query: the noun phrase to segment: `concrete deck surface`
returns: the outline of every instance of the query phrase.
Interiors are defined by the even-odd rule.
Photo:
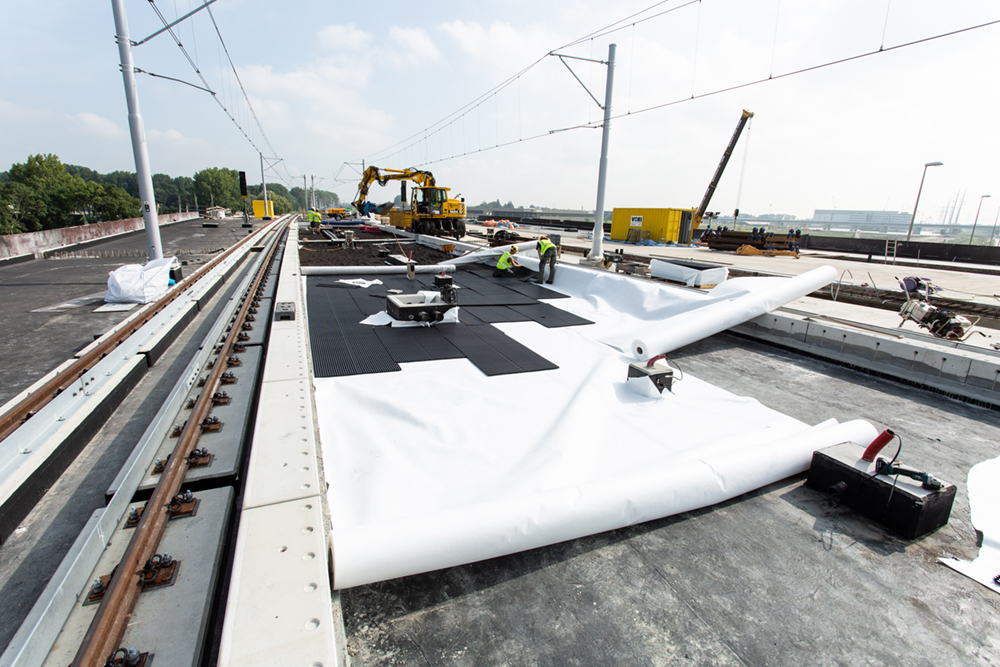
[[[0,367],[0,406],[129,315],[129,311],[98,313],[93,311],[103,305],[103,295],[107,288],[108,273],[127,263],[145,263],[143,256],[125,257],[81,258],[35,260],[22,263],[0,264],[0,312],[2,316],[0,331],[0,357],[5,361]],[[210,252],[227,248],[253,230],[241,228],[242,219],[235,222],[225,220],[216,228],[202,228],[200,219],[161,227],[161,239],[165,256],[175,255],[191,264],[183,268],[186,275],[211,258]],[[140,231],[90,244],[77,253],[93,255],[144,251],[146,247],[145,233]],[[32,311],[55,306],[47,312]]]

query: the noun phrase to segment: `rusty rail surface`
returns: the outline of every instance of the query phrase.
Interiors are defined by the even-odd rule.
[[[125,327],[76,361],[72,365],[26,397],[0,417],[0,442],[7,437],[32,416],[63,391],[72,385],[110,352],[123,342],[219,263],[246,243],[257,239],[263,228],[253,234],[249,235],[180,282],[162,298],[140,313],[143,317],[138,317]]]
[[[144,564],[154,556],[168,520],[171,499],[179,492],[188,466],[187,457],[196,448],[201,432],[201,425],[212,406],[212,397],[219,385],[219,379],[227,366],[226,362],[256,295],[266,277],[278,245],[276,241],[271,246],[266,259],[262,262],[222,345],[211,372],[170,456],[123,557],[119,564],[73,662],[73,667],[102,667],[113,653],[119,649],[137,599],[142,589],[140,582]],[[276,228],[279,234],[288,226],[286,221]]]

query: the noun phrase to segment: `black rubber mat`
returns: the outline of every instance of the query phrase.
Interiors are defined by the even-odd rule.
[[[516,270],[516,278],[493,278],[491,270],[480,267],[463,270],[461,274],[470,274],[482,281],[487,281],[501,286],[505,289],[536,299],[547,299],[568,298],[568,295],[560,293],[536,283],[528,282],[531,278],[536,276],[538,272],[523,268]]]
[[[491,376],[553,369],[557,366],[490,325],[499,322],[536,321],[547,327],[571,326],[590,322],[552,306],[538,302],[536,298],[554,298],[564,296],[540,286],[523,283],[515,279],[506,280],[463,269],[453,275],[458,289],[461,323],[409,328],[376,327],[359,323],[368,316],[385,310],[388,290],[399,290],[404,294],[433,289],[433,274],[418,274],[416,280],[408,280],[405,275],[369,275],[356,277],[381,280],[382,284],[364,289],[338,286],[336,279],[329,276],[313,276],[308,279],[309,321],[315,376],[325,377],[396,371],[401,363],[446,359],[467,358],[485,374]]]
[[[466,356],[446,338],[442,330],[447,327],[457,325],[438,325],[431,327],[373,327],[379,339],[394,361],[400,363],[446,359],[464,358]]]
[[[456,326],[443,329],[444,336],[487,376],[492,376],[535,371],[557,369],[556,365],[491,326],[470,327]]]
[[[355,303],[350,290],[319,288],[316,278],[309,278],[307,293],[310,335],[315,377],[326,377],[396,371],[401,369],[388,353],[376,334],[375,327],[358,324],[366,316]]]
[[[593,324],[593,322],[546,303],[537,303],[533,305],[525,306],[514,305],[508,309],[515,312],[526,318],[539,323],[548,328]]]
[[[501,322],[509,322],[532,321],[534,317],[509,307],[503,306],[472,306],[462,308],[460,312],[459,318],[463,320],[463,315],[470,315],[476,318],[483,323],[489,324]],[[531,308],[534,306],[521,306],[519,308]]]

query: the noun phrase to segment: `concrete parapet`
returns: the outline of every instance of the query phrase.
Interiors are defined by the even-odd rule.
[[[39,257],[44,251],[88,242],[122,234],[142,230],[144,226],[143,217],[127,219],[18,234],[0,236],[0,261],[23,256]],[[158,215],[160,226],[188,220],[199,218],[196,212]]]
[[[989,349],[977,348],[954,341],[936,340],[925,335],[889,329],[787,309],[780,309],[734,327],[730,331],[795,350],[881,376],[892,378],[927,388],[973,403],[990,407],[1000,407],[1000,353]]]

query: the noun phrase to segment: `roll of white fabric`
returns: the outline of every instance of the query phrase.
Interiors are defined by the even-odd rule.
[[[640,332],[631,345],[631,351],[639,360],[646,360],[654,356],[667,353],[747,321],[804,296],[833,282],[837,278],[836,270],[830,266],[824,266],[798,276],[775,282],[761,289],[752,291],[728,300],[720,301],[676,315]]]
[[[313,275],[333,275],[404,274],[408,271],[406,265],[396,266],[311,266],[301,267],[301,274],[306,276]],[[436,264],[434,265],[419,265],[415,267],[415,273],[439,273],[443,271],[453,272],[457,268],[452,264]]]

